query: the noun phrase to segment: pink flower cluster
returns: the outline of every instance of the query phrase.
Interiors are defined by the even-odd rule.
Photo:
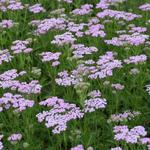
[[[14,79],[27,73],[25,72],[27,71],[22,71],[18,73],[17,74],[17,70],[16,69],[12,69],[10,70],[3,72],[5,73],[0,74],[0,80],[3,81],[13,80]]]
[[[102,18],[110,16],[108,17],[113,18],[115,18],[117,20],[122,19],[126,21],[131,21],[135,19],[136,18],[140,18],[141,16],[142,15],[132,14],[134,13],[129,13],[124,11],[120,11],[108,9],[105,10],[101,12],[97,13],[97,17]]]
[[[0,50],[0,65],[4,62],[10,62],[12,60],[13,56],[12,57],[8,49],[3,49],[5,50]]]
[[[129,45],[138,46],[145,43],[146,41],[149,37],[149,35],[139,33],[135,32],[136,33],[130,34],[132,35],[126,34],[119,35],[119,37],[114,37],[110,40],[105,40],[105,43],[109,45],[120,46]]]
[[[83,145],[78,145],[76,146],[71,148],[71,150],[84,150],[84,149]]]
[[[150,9],[150,3],[147,3],[142,5],[138,8],[144,11],[149,11]]]
[[[101,109],[106,107],[107,103],[106,99],[102,98],[101,99],[101,94],[99,90],[95,90],[93,91],[88,94],[90,98],[86,100],[85,99],[84,106],[84,111],[85,113],[89,112],[93,112],[98,109]]]
[[[29,106],[29,108],[33,107],[34,103],[34,102],[33,100],[29,100],[24,98],[20,95],[16,94],[16,95],[11,94],[13,93],[6,93],[3,95],[4,96],[0,98],[0,111],[4,111],[2,110],[7,109],[14,108],[14,112],[22,112],[22,111],[27,109]]]
[[[17,40],[13,42],[11,47],[11,51],[12,50],[14,54],[25,53],[30,53],[32,50],[32,48],[28,48],[28,45],[32,42],[28,40],[23,41],[21,40]]]
[[[100,0],[100,2],[96,4],[96,8],[107,9],[108,9],[110,4],[109,4],[108,0]]]
[[[73,53],[72,51],[73,55],[73,58],[77,58],[77,59],[79,58],[83,58],[85,54],[86,55],[89,55],[93,53],[98,51],[99,50],[95,47],[87,47],[83,44],[73,44],[71,48],[73,49]]]
[[[118,141],[125,141],[127,143],[133,143],[131,144],[138,143],[140,139],[141,138],[142,138],[147,135],[147,132],[146,132],[144,127],[142,126],[135,126],[134,128],[130,129],[129,130],[128,126],[115,126],[113,130],[113,131],[115,134],[115,135],[114,139]]]
[[[101,0],[99,1],[101,2],[97,3],[96,8],[107,9],[109,8],[109,6],[113,5],[124,2],[125,1],[127,0]]]
[[[77,24],[73,22],[68,22],[66,30],[70,31],[68,32],[76,33],[74,34],[78,37],[82,37],[84,34],[83,30],[85,26],[88,26],[86,25],[88,24],[84,23]]]
[[[81,8],[76,9],[71,12],[75,15],[86,15],[91,13],[92,11],[93,5],[89,4],[84,4],[86,5],[82,5]]]
[[[50,31],[51,30],[64,30],[66,27],[66,20],[63,18],[52,18],[48,19],[45,19],[41,21],[39,20],[35,20],[29,23],[32,25],[37,26],[37,28],[34,32],[35,35],[39,35],[44,34]]]
[[[11,90],[17,90],[22,93],[30,94],[32,93],[37,94],[41,92],[41,84],[40,86],[39,81],[35,80],[34,80],[29,83],[25,82],[21,82],[17,80],[14,79],[25,74],[27,72],[23,71],[18,74],[17,71],[18,70],[13,69],[11,70],[9,70],[0,75],[0,88],[6,89],[7,88],[11,88]]]
[[[13,27],[14,26],[14,22],[11,20],[2,20],[0,23],[0,28],[7,29],[9,29]]]
[[[132,33],[143,33],[147,31],[147,28],[145,27],[137,27],[135,26],[133,27],[127,32]]]
[[[112,114],[109,120],[108,119],[109,124],[111,122],[121,122],[133,119],[134,118],[137,116],[139,116],[141,113],[137,111],[132,111],[134,112],[129,111],[125,111],[125,112],[118,114]]]
[[[136,64],[143,63],[147,60],[147,56],[143,54],[135,56],[130,56],[128,59],[124,59],[124,62],[127,64]]]
[[[150,138],[149,137],[145,137],[140,139],[140,143],[145,144],[150,144]]]
[[[12,11],[18,10],[22,10],[24,7],[21,2],[20,2],[16,0],[8,0],[10,1],[6,0],[1,0],[0,10],[4,12],[8,10],[14,10]]]
[[[36,4],[34,5],[29,7],[29,11],[34,13],[35,14],[42,12],[43,12],[47,11],[40,5],[42,4]]]
[[[13,134],[8,137],[8,141],[10,141],[12,143],[20,141],[22,138],[22,134],[18,133],[15,133]]]
[[[106,54],[99,57],[98,61],[94,64],[97,66],[92,66],[90,67],[91,69],[90,73],[88,77],[91,79],[97,79],[97,78],[101,79],[106,77],[114,75],[113,74],[113,70],[117,68],[122,68],[122,63],[121,61],[114,58],[114,53],[112,52],[106,52]]]
[[[48,128],[53,127],[52,133],[53,132],[55,134],[59,134],[61,132],[66,130],[67,128],[67,122],[80,118],[82,118],[84,114],[80,109],[80,108],[75,105],[76,104],[71,104],[67,103],[62,99],[56,97],[52,97],[45,100],[46,101],[42,101],[41,100],[40,105],[51,107],[52,107],[52,109],[48,111],[43,111],[43,112],[36,115],[36,118],[37,116],[39,122],[41,122],[46,121],[45,126]]]
[[[88,29],[85,33],[87,35],[91,35],[93,37],[102,37],[102,38],[106,36],[106,33],[103,31],[104,27],[103,25],[99,24],[92,24],[94,25],[90,25]]]
[[[83,81],[82,76],[81,77],[78,73],[78,71],[74,70],[71,72],[71,76],[68,72],[68,71],[59,72],[58,75],[58,76],[55,80],[55,82],[59,85],[64,86],[68,86],[75,85],[82,81]],[[84,69],[83,67],[82,69]]]
[[[59,35],[57,35],[53,38],[55,39],[51,41],[51,44],[56,44],[54,45],[62,46],[70,44],[71,44],[75,43],[73,42],[77,40],[76,39],[72,33],[70,32],[64,32],[66,33]]]
[[[65,86],[69,86],[74,85],[82,81],[83,81],[83,77],[88,77],[90,79],[101,79],[110,76],[114,75],[113,74],[113,70],[117,68],[121,68],[122,67],[122,63],[121,61],[114,58],[114,56],[113,52],[108,52],[104,55],[100,56],[97,62],[96,62],[92,60],[88,60],[77,66],[76,69],[72,70],[69,74],[68,71],[65,71],[58,73],[58,78],[55,79],[55,80],[58,85]]]
[[[42,62],[50,62],[53,67],[57,66],[61,63],[58,61],[60,56],[60,55],[63,53],[59,52],[54,53],[50,52],[44,52],[39,55],[42,56]]]
[[[112,84],[111,87],[117,90],[123,90],[124,89],[124,85],[122,85],[118,83],[114,84]]]

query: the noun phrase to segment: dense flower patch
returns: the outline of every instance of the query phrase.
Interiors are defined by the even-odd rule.
[[[106,150],[150,150],[150,71],[150,13],[150,3],[146,0],[138,0],[134,1],[128,0],[56,0],[49,1],[45,0],[34,1],[32,0],[0,0],[0,150]]]

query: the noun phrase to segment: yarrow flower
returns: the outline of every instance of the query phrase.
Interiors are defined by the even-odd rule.
[[[139,5],[139,9],[141,9],[143,11],[149,11],[150,9],[150,3],[145,3],[147,4],[144,4],[140,6]]]
[[[115,18],[117,20],[122,19],[126,21],[131,21],[135,19],[136,18],[141,18],[141,15],[139,15],[127,12],[123,11],[112,10],[110,9],[105,9],[104,11],[97,13],[97,17],[102,18],[106,17],[107,16],[111,18]]]
[[[58,85],[65,86],[69,86],[79,84],[77,83],[82,82],[84,77],[88,77],[90,79],[102,79],[113,75],[113,70],[117,68],[121,68],[122,67],[122,63],[121,61],[114,58],[114,56],[113,52],[108,52],[104,55],[100,56],[97,62],[90,60],[84,61],[75,68],[77,69],[72,70],[70,73],[67,71],[66,70],[62,72],[58,73],[58,77],[55,80]]]
[[[39,55],[42,56],[42,62],[50,62],[53,67],[58,66],[60,64],[59,59],[59,58],[61,54],[61,52],[51,53],[53,52],[44,52]]]
[[[12,107],[13,109],[14,107],[14,112],[21,112],[29,107],[29,108],[33,107],[34,103],[34,102],[33,100],[29,100],[24,98],[20,95],[18,94],[14,95],[11,93],[6,93],[3,95],[4,96],[0,98],[0,110],[3,111],[4,109],[8,109]]]
[[[127,32],[132,33],[143,33],[147,31],[147,28],[145,27],[139,27],[133,26],[135,27],[131,27],[131,29]]]
[[[21,2],[13,1],[15,2],[10,3],[7,7],[9,10],[22,10],[24,7]]]
[[[28,48],[28,45],[32,42],[28,40],[23,41],[21,40],[17,40],[13,42],[11,47],[11,51],[12,50],[14,54],[23,53],[30,53],[32,50],[32,48]]]
[[[138,111],[132,111],[134,112],[129,111],[125,111],[125,112],[118,114],[112,114],[110,118],[111,119],[108,119],[109,124],[111,122],[121,122],[131,120],[135,118],[135,117],[140,115],[141,113]]]
[[[51,41],[51,44],[56,44],[54,45],[62,46],[70,44],[71,44],[75,43],[73,42],[77,40],[76,39],[72,33],[70,32],[65,32],[64,34],[58,35],[55,36],[53,41]]]
[[[93,24],[95,25],[90,25],[87,31],[85,31],[86,36],[87,35],[91,35],[93,37],[102,37],[102,38],[106,36],[106,33],[103,31],[104,27],[104,26],[100,24]]]
[[[129,45],[138,46],[143,44],[146,43],[146,42],[149,37],[149,35],[144,34],[136,32],[130,35],[131,34],[123,34],[118,36],[120,37],[114,37],[110,40],[105,40],[105,43],[109,45],[120,46],[128,45],[129,43]]]
[[[125,141],[127,143],[133,143],[131,144],[137,143],[139,142],[140,138],[145,137],[147,134],[147,132],[146,132],[144,127],[142,126],[135,126],[134,128],[130,129],[126,126],[115,126],[113,131],[115,134],[115,135],[114,139],[118,141]]]
[[[145,138],[141,138],[140,141],[141,144],[150,144],[150,137],[143,137]]]
[[[99,1],[101,2],[97,3],[96,8],[107,9],[110,7],[108,6],[114,5],[120,3],[122,3],[127,0],[101,0]]]
[[[124,60],[125,63],[128,64],[136,64],[143,63],[147,60],[147,56],[143,54],[135,56],[128,57],[130,58]]]
[[[45,12],[46,10],[40,5],[42,4],[36,4],[34,5],[29,7],[29,11],[35,13],[36,14],[41,12]]]
[[[9,62],[13,59],[13,55],[12,57],[8,49],[3,49],[5,50],[0,50],[0,65],[4,62]]]
[[[1,5],[0,6],[0,10],[4,12],[8,10],[16,11],[17,10],[22,10],[24,7],[22,3],[16,0],[2,0],[0,1]]]
[[[23,75],[26,74],[26,71],[22,71],[18,73],[16,72],[19,72],[15,69],[10,69],[12,70],[5,71],[4,73],[0,74],[0,80],[3,81],[13,80],[18,77]]]
[[[113,70],[116,68],[122,68],[122,63],[121,61],[114,58],[114,53],[112,52],[106,52],[106,54],[99,57],[98,61],[95,63],[96,64],[92,66],[91,69],[90,73],[88,77],[91,79],[95,79],[99,78],[100,79],[104,78],[108,76],[112,76],[113,74]]]
[[[73,52],[73,58],[77,58],[77,59],[85,57],[83,56],[85,55],[89,55],[93,53],[98,51],[99,50],[95,47],[87,47],[83,44],[73,44],[71,47],[73,50],[72,54]]]
[[[86,15],[92,12],[93,5],[89,4],[84,4],[86,5],[82,5],[81,8],[78,8],[72,11],[73,14],[76,15]]]
[[[70,150],[84,150],[84,149],[83,145],[78,145],[76,146],[71,148]]]
[[[22,134],[18,133],[13,133],[15,134],[11,134],[8,138],[8,142],[9,140],[12,144],[13,143],[20,141],[22,138]]]
[[[43,112],[36,115],[36,118],[37,116],[39,122],[41,122],[46,121],[45,126],[48,128],[53,127],[52,132],[55,134],[59,134],[61,132],[66,130],[67,128],[67,122],[69,122],[69,121],[81,118],[84,116],[84,113],[80,110],[81,109],[74,104],[71,104],[67,103],[62,99],[56,97],[52,97],[45,100],[46,101],[42,101],[41,100],[40,105],[51,107],[52,107],[52,109],[48,111],[43,111]]]
[[[76,36],[79,37],[83,37],[84,33],[83,30],[85,26],[86,28],[87,24],[85,23],[81,23],[77,24],[73,22],[69,22],[67,25],[67,26],[66,30],[70,32],[75,33]]]
[[[2,20],[0,23],[0,28],[7,29],[9,29],[13,27],[14,26],[14,22],[11,20]]]
[[[18,74],[16,69],[11,69],[13,70],[9,70],[5,72],[2,74],[0,74],[0,88],[6,89],[7,88],[11,88],[11,90],[17,90],[22,93],[30,94],[32,93],[37,94],[41,92],[41,87],[42,87],[39,83],[39,81],[35,80],[33,80],[30,82],[29,83],[25,82],[21,82],[17,80],[14,79],[25,74],[27,73],[24,71],[22,71],[19,73]]]
[[[64,30],[66,27],[66,21],[67,23],[66,19],[62,18],[49,18],[51,19],[46,19],[39,21],[41,20],[34,20],[29,23],[32,25],[37,26],[37,28],[33,33],[36,35],[40,35],[45,34],[50,31],[53,30]]]
[[[112,84],[111,87],[116,89],[117,90],[123,90],[124,89],[124,85],[122,85],[118,83],[114,84]]]
[[[93,112],[98,109],[101,109],[106,107],[107,103],[106,99],[102,98],[101,99],[101,94],[99,90],[96,90],[92,91],[88,94],[90,98],[86,100],[85,99],[84,106],[84,111],[85,113],[89,112]]]

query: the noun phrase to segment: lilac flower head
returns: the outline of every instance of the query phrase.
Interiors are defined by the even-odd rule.
[[[85,99],[84,105],[84,109],[85,113],[90,112],[92,112],[98,109],[101,109],[106,107],[107,103],[106,99],[101,98],[101,94],[99,90],[93,90],[95,91],[91,91],[88,95],[90,98],[86,100]]]
[[[89,55],[93,53],[98,51],[99,50],[95,47],[87,47],[83,44],[73,44],[71,48],[73,49],[73,53],[72,51],[73,55],[73,58],[80,59],[78,58],[83,58],[85,54],[86,55]]]
[[[15,11],[13,10],[22,10],[24,7],[21,2],[13,1],[10,3],[9,4],[7,7],[7,9]]]
[[[149,11],[150,9],[150,3],[145,3],[147,4],[144,4],[140,6],[139,5],[139,9],[141,9],[143,11]]]
[[[131,63],[135,64],[142,63],[146,61],[147,60],[147,56],[143,54],[135,56],[128,57],[130,58],[124,60],[125,63],[128,64],[133,64]]]
[[[9,29],[13,27],[14,26],[14,22],[11,20],[2,20],[0,23],[0,27],[4,29],[6,28]]]
[[[51,97],[44,101],[42,101],[41,100],[40,105],[51,107],[52,107],[52,109],[48,111],[43,111],[43,112],[36,115],[36,118],[37,116],[39,122],[41,122],[46,121],[45,126],[48,128],[52,127],[53,128],[52,132],[55,134],[59,134],[61,132],[66,130],[67,128],[67,122],[71,121],[69,120],[74,120],[80,118],[82,118],[84,114],[80,109],[80,108],[75,105],[76,104],[71,104],[67,103],[62,99],[60,99],[56,97]]]
[[[86,15],[92,12],[93,5],[89,4],[84,4],[86,5],[82,5],[81,8],[76,9],[71,12],[75,15]]]
[[[84,150],[84,149],[83,145],[78,145],[76,146],[71,148],[70,150]]]
[[[36,4],[34,5],[29,7],[29,11],[35,13],[36,14],[41,12],[45,12],[46,10],[40,5],[42,4]]]
[[[3,49],[5,50],[0,50],[0,65],[5,62],[10,62],[12,60],[13,56],[12,57],[8,49]]]
[[[32,25],[37,26],[37,28],[34,32],[35,35],[41,35],[47,33],[48,31],[55,30],[64,30],[66,27],[66,21],[67,23],[66,19],[62,18],[49,18],[51,19],[46,19],[39,21],[41,20],[34,20],[29,23]]]
[[[111,122],[118,122],[116,123],[120,122],[127,121],[129,120],[130,122],[130,120],[135,118],[135,117],[140,115],[141,113],[137,111],[132,111],[134,112],[129,111],[125,111],[125,112],[118,114],[112,114],[109,120],[108,119],[109,124]]]
[[[31,42],[28,40],[23,41],[21,40],[17,40],[13,42],[11,47],[11,51],[12,50],[14,54],[23,53],[21,52],[26,53],[30,53],[32,50],[32,48],[28,48],[28,46]]]
[[[133,143],[131,144],[138,143],[139,141],[139,139],[147,135],[147,132],[146,132],[144,127],[142,126],[135,126],[134,128],[130,129],[126,126],[115,126],[113,131],[115,134],[115,135],[114,139],[118,141],[125,141],[127,143]]]
[[[135,18],[139,18],[142,16],[140,15],[139,15],[127,12],[123,11],[112,10],[110,9],[106,9],[103,11],[98,13],[97,16],[97,17],[102,18],[107,17],[105,16],[109,16],[111,18],[115,18],[117,20],[122,19],[126,21],[131,21],[135,19]]]
[[[29,107],[29,108],[33,107],[34,103],[34,102],[33,100],[29,100],[24,98],[20,95],[16,94],[17,95],[13,95],[12,93],[6,93],[3,95],[4,96],[0,98],[0,107],[2,112],[4,109],[9,109],[10,107],[14,108],[14,112],[21,112]]]
[[[61,52],[51,53],[53,52],[44,52],[39,55],[42,56],[42,62],[51,62],[52,63],[52,67],[53,65],[54,67],[59,65],[61,63],[58,61],[61,54]]]
[[[12,134],[8,137],[8,141],[12,142],[13,143],[21,140],[22,138],[22,134],[18,133],[14,133],[16,134]]]
[[[66,32],[66,33],[59,35],[57,35],[55,36],[53,41],[51,41],[51,44],[56,44],[54,45],[62,46],[70,44],[71,44],[75,43],[73,42],[77,40],[76,39],[72,33],[70,32]]]
[[[123,90],[124,89],[124,85],[122,85],[118,83],[114,84],[112,84],[111,87],[116,89],[117,90]]]

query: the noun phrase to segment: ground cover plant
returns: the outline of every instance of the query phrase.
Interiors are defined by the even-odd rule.
[[[19,0],[0,0],[0,150],[150,150],[150,0]]]

